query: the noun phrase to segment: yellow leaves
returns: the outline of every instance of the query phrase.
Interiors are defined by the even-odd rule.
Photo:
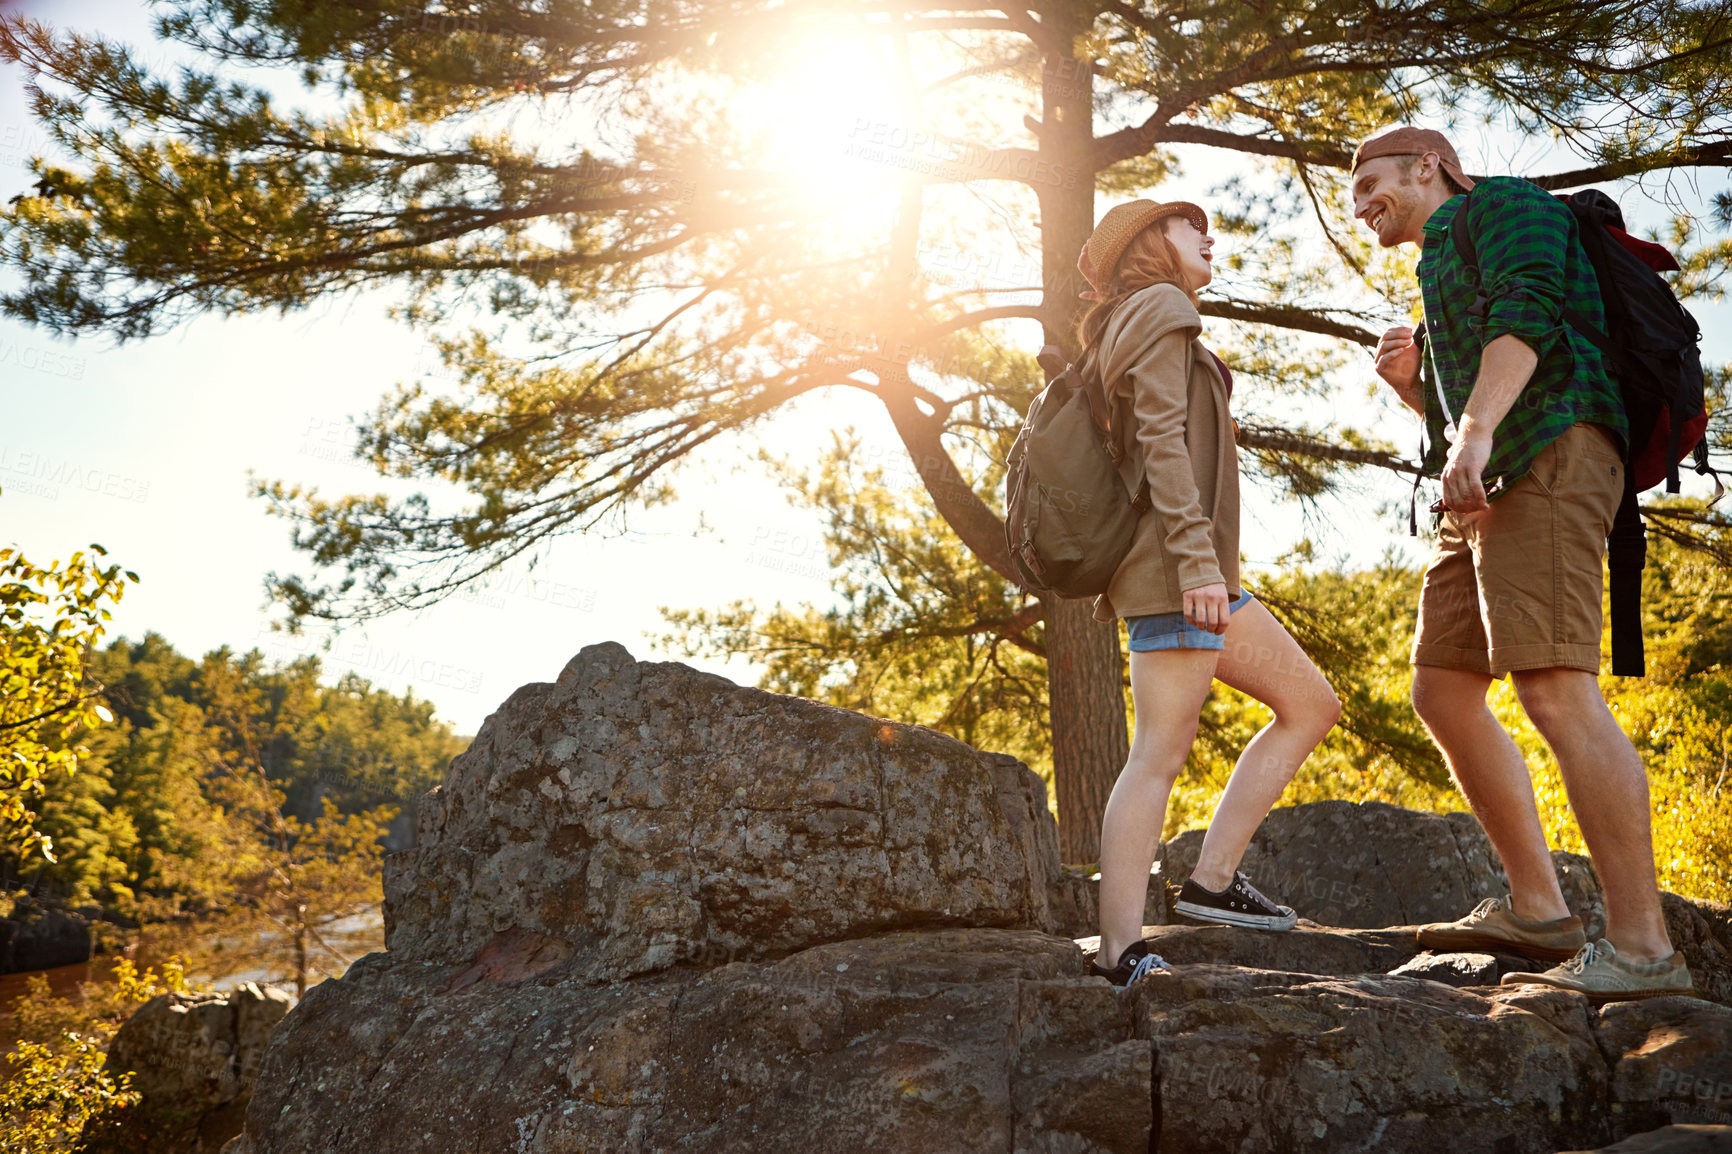
[[[73,1149],[88,1120],[110,1109],[132,1106],[142,1099],[139,1093],[130,1089],[131,1071],[114,1078],[105,1071],[105,1045],[94,1039],[67,1032],[60,1052],[40,1043],[22,1042],[7,1056],[11,1075],[0,1087],[0,1148],[15,1154],[50,1154]]]
[[[178,956],[163,963],[160,976],[149,968],[141,970],[124,957],[116,963],[113,982],[85,981],[69,996],[54,996],[44,975],[35,975],[27,982],[27,993],[11,1006],[19,1040],[6,1056],[9,1077],[0,1084],[0,1149],[12,1154],[57,1154],[74,1149],[88,1122],[104,1112],[136,1104],[141,1096],[130,1088],[130,1071],[113,1078],[105,1069],[106,1049],[115,1032],[137,1008],[160,993],[192,993]]]

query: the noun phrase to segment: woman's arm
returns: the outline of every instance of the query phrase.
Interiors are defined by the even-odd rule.
[[[1176,558],[1181,591],[1225,583],[1214,551],[1210,520],[1203,512],[1185,438],[1192,332],[1182,328],[1167,332],[1152,343],[1127,373],[1137,425],[1137,441],[1142,449],[1151,502],[1166,531],[1165,548]]]

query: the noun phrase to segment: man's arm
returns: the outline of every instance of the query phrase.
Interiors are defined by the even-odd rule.
[[[1538,363],[1536,351],[1519,337],[1508,333],[1491,340],[1483,350],[1479,373],[1461,419],[1442,474],[1444,505],[1455,513],[1473,513],[1489,508],[1481,476],[1491,453],[1493,433],[1529,381]]]
[[[1443,472],[1445,505],[1457,513],[1475,513],[1488,509],[1481,476],[1491,453],[1493,432],[1513,405],[1537,367],[1538,352],[1563,326],[1566,254],[1573,218],[1569,209],[1549,193],[1523,180],[1489,180],[1475,190],[1468,215],[1479,263],[1481,290],[1487,299],[1481,366]]]

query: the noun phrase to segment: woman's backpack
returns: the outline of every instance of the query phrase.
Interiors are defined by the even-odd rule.
[[[1007,461],[1006,535],[1017,582],[1030,593],[1050,592],[1065,597],[1090,597],[1103,593],[1132,545],[1140,514],[1150,507],[1146,477],[1134,497],[1127,492],[1119,472],[1123,418],[1115,424],[1114,411],[1087,351],[1077,365],[1065,365],[1033,401]],[[1039,359],[1051,372],[1064,362],[1056,347],[1046,346]]]

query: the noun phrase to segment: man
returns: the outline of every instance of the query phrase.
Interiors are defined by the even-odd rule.
[[[1377,346],[1376,371],[1426,423],[1425,473],[1443,480],[1437,548],[1424,574],[1414,648],[1412,701],[1505,864],[1511,895],[1487,900],[1459,921],[1423,926],[1418,944],[1439,950],[1490,949],[1563,963],[1541,973],[1505,975],[1504,984],[1538,983],[1582,992],[1594,1003],[1693,991],[1689,972],[1667,936],[1654,873],[1645,769],[1598,691],[1602,557],[1622,491],[1627,423],[1617,389],[1593,344],[1561,320],[1566,305],[1603,326],[1603,308],[1572,212],[1552,195],[1520,178],[1468,179],[1451,144],[1438,132],[1404,127],[1364,141],[1353,159],[1354,211],[1385,247],[1416,244],[1424,320],[1421,331],[1391,327]],[[1487,706],[1487,689],[1504,674],[1555,757],[1603,888],[1608,918],[1604,938],[1590,944],[1560,891],[1523,758]],[[1448,233],[1469,189],[1468,218],[1479,273],[1456,250]]]

